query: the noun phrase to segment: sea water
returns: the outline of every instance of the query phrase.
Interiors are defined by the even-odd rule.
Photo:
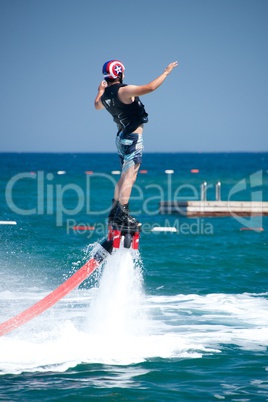
[[[268,332],[267,217],[186,218],[174,215],[160,215],[158,211],[159,201],[172,197],[176,191],[182,199],[191,199],[200,194],[200,185],[204,181],[211,185],[208,190],[208,199],[215,199],[215,183],[221,180],[222,198],[227,200],[234,187],[239,189],[232,199],[249,200],[257,196],[267,201],[267,184],[268,154],[146,154],[142,168],[147,172],[139,175],[130,205],[145,227],[141,235],[139,251],[121,249],[109,256],[101,266],[83,283],[46,312],[0,339],[0,401],[82,401],[86,400],[129,401],[133,400],[160,401],[264,401],[268,400],[267,359]],[[105,237],[105,224],[116,176],[110,173],[117,167],[117,160],[113,154],[1,154],[1,172],[0,221],[16,221],[17,225],[0,225],[0,322],[14,316],[47,295],[69,277],[91,257],[97,243]],[[174,233],[155,233],[150,230],[156,226],[173,226],[178,230]],[[94,226],[94,230],[71,229],[75,225]],[[164,172],[168,169],[175,171],[171,176]],[[198,169],[200,173],[191,173],[191,169]],[[252,180],[258,174],[258,183]]]

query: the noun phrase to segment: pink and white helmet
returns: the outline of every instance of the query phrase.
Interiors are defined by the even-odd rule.
[[[116,79],[117,78],[124,72],[125,68],[122,62],[121,62],[117,60],[112,60],[108,61],[104,64],[102,69],[102,73],[104,76],[104,78]]]

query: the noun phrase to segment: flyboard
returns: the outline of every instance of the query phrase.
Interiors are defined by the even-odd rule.
[[[113,249],[119,249],[121,244],[126,248],[132,247],[135,251],[138,249],[140,233],[140,229],[136,229],[134,230],[127,227],[121,227],[109,226],[108,231],[108,237],[101,243],[99,248],[95,253],[93,257],[88,261],[69,278],[53,291],[45,297],[36,303],[17,315],[0,324],[0,336],[6,335],[34,318],[50,308],[80,284],[98,268],[113,251]]]

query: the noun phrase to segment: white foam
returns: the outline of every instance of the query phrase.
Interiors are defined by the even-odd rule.
[[[265,351],[268,345],[268,320],[267,313],[268,305],[267,294],[225,294],[157,296],[146,295],[143,288],[142,267],[137,253],[135,262],[130,251],[123,249],[109,257],[104,267],[97,287],[76,290],[48,311],[7,336],[0,337],[0,373],[18,373],[24,371],[63,371],[80,363],[100,363],[118,365],[129,365],[154,358],[174,359],[183,358],[200,358],[207,354],[219,353],[224,346],[230,344],[245,350],[256,351]],[[3,299],[0,314],[0,321],[7,318],[3,311],[4,305],[23,302],[20,293],[8,291],[2,293]],[[24,294],[24,302],[29,304],[42,296],[38,288]],[[129,380],[125,378],[121,380],[127,384]]]
[[[144,295],[142,289],[142,277],[139,268],[135,269],[133,259],[130,251],[126,249],[121,249],[109,259],[105,268],[101,279],[99,288],[88,312],[88,321],[87,330],[90,335],[95,335],[100,336],[108,333],[111,338],[112,333],[114,337],[125,335],[135,335],[139,328],[139,321],[141,310],[141,299]]]

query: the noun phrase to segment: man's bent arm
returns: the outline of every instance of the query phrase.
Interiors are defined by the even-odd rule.
[[[101,97],[103,94],[107,85],[108,84],[104,81],[102,81],[98,88],[98,93],[95,99],[94,104],[95,108],[98,110],[103,109],[104,107],[101,101]]]

